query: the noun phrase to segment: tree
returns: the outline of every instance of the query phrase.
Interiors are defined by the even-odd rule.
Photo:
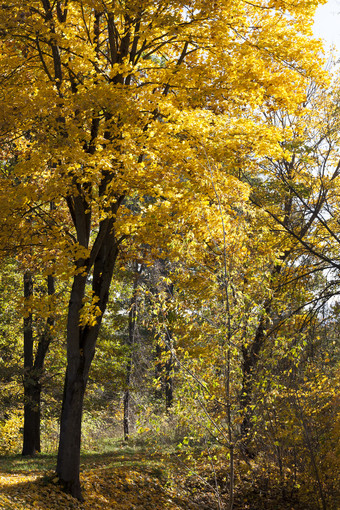
[[[67,361],[57,471],[60,481],[73,496],[81,498],[79,475],[82,406],[90,368],[120,246],[146,222],[158,227],[163,213],[174,207],[179,217],[185,214],[189,203],[207,196],[207,175],[201,163],[207,152],[230,168],[248,155],[276,151],[280,130],[264,125],[258,114],[259,104],[270,111],[280,106],[293,110],[304,98],[304,75],[320,76],[318,44],[311,39],[310,25],[317,2],[304,1],[297,4],[235,2],[232,7],[227,0],[187,2],[181,0],[116,2],[103,3],[93,0],[62,2],[14,0],[11,4],[3,4],[0,11],[1,49],[1,100],[6,95],[0,126],[4,144],[15,146],[17,186],[10,190],[9,206],[23,210],[22,222],[29,216],[36,221],[26,225],[32,242],[40,242],[39,259],[48,260],[48,245],[52,240],[62,254],[56,265],[56,274],[72,279],[67,328]],[[232,196],[230,180],[222,178],[225,194]],[[138,213],[127,205],[132,196],[140,204]],[[53,200],[57,211],[50,211],[47,206]]]
[[[26,271],[24,275],[24,296],[28,307],[24,319],[24,373],[23,377],[24,393],[24,413],[23,444],[22,455],[28,455],[32,456],[41,451],[41,443],[40,439],[41,425],[41,391],[42,387],[41,382],[43,369],[46,355],[48,351],[52,338],[52,329],[54,325],[53,304],[49,303],[50,312],[48,317],[44,321],[43,330],[37,332],[38,340],[36,349],[34,353],[34,335],[33,321],[32,304],[33,290],[33,279],[30,272]],[[53,275],[47,276],[47,294],[52,300],[55,293],[55,283]]]
[[[288,318],[317,301],[307,296],[305,305],[300,300],[298,306],[288,305],[290,301],[289,293],[294,291],[295,283],[300,281],[301,290],[313,274],[335,267],[334,262],[324,248],[319,249],[319,239],[327,237],[329,241],[335,238],[330,222],[325,222],[324,217],[331,211],[334,191],[339,173],[337,102],[334,84],[329,91],[311,82],[307,88],[306,99],[296,115],[289,115],[284,111],[279,110],[265,115],[266,121],[283,129],[286,137],[280,143],[286,152],[281,159],[266,157],[260,163],[261,173],[256,177],[253,173],[241,168],[242,177],[252,186],[251,201],[265,212],[269,228],[275,233],[279,255],[271,270],[271,295],[266,299],[262,316],[252,342],[243,348],[243,377],[242,404],[246,410],[242,428],[245,435],[250,431],[251,423],[250,405],[252,400],[252,386],[254,382],[252,375],[261,356],[261,351],[270,338]],[[327,292],[320,292],[320,303],[330,298],[329,287]],[[319,232],[325,227],[329,234]]]
[[[130,433],[130,392],[131,378],[133,367],[133,354],[137,331],[138,300],[138,287],[139,281],[143,268],[143,266],[134,260],[132,269],[133,271],[133,276],[132,295],[129,302],[128,328],[127,339],[126,343],[129,351],[126,366],[125,388],[124,390],[123,405],[124,407],[123,414],[124,441],[128,441]]]

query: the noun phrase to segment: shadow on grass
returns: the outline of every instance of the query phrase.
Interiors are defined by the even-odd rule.
[[[56,454],[38,454],[33,457],[28,457],[18,454],[16,455],[0,455],[0,472],[5,473],[13,473],[11,474],[34,472],[49,471],[54,469],[56,464]]]
[[[81,480],[85,502],[80,503],[63,492],[59,486],[52,470],[55,466],[56,456],[51,454],[38,456],[30,459],[24,458],[18,455],[5,456],[0,457],[0,509],[13,508],[19,510],[29,509],[40,510],[80,509],[85,510],[103,509],[128,510],[182,510],[192,508],[186,498],[179,497],[172,489],[168,481],[168,474],[170,466],[162,455],[152,456],[144,450],[124,445],[119,445],[114,451],[105,453],[91,452],[84,453],[81,457]]]
[[[152,472],[158,479],[163,479],[164,469],[164,465],[169,462],[169,458],[165,462],[165,455],[160,453],[150,452],[147,447],[131,445],[121,442],[111,445],[111,449],[104,452],[93,451],[81,452],[80,467],[81,472],[94,469],[101,470],[123,467],[127,469],[137,468],[142,471]],[[42,476],[50,476],[55,471],[57,460],[57,453],[40,453],[33,457],[23,456],[19,454],[5,455],[0,455],[0,474],[16,475],[23,474],[38,474]]]
[[[111,444],[104,452],[100,451],[83,451],[81,454],[81,465],[85,467],[93,462],[97,462],[104,463],[108,461],[113,465],[122,462],[128,462],[134,459],[136,462],[141,461],[146,456],[150,457],[150,454],[145,447],[137,447],[120,441],[115,444]],[[23,456],[19,454],[0,455],[0,472],[7,473],[20,473],[40,471],[50,471],[55,469],[57,460],[57,452],[53,453],[39,453],[33,457],[29,456]]]

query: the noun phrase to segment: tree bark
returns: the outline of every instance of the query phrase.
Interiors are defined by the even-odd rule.
[[[92,359],[91,352],[94,348],[93,339],[86,335],[87,330],[79,326],[82,303],[85,293],[86,276],[76,275],[74,279],[69,305],[67,332],[67,365],[64,388],[60,430],[60,436],[57,466],[57,473],[62,484],[67,492],[81,500],[81,493],[79,476],[80,462],[81,430],[81,424],[84,394],[88,377],[88,372]]]
[[[157,382],[157,386],[155,390],[155,398],[158,400],[165,399],[166,412],[172,407],[173,401],[173,365],[174,367],[173,359],[170,347],[167,344],[163,345],[157,342],[155,349],[156,360],[155,365],[155,378]],[[166,353],[166,361],[164,361],[164,353]]]
[[[57,473],[61,483],[67,492],[76,498],[82,500],[79,475],[80,463],[81,429],[81,421],[82,417],[83,401],[86,385],[86,379],[84,371],[84,357],[80,355],[78,359],[74,359],[68,366],[65,381],[61,420],[60,437],[57,466]]]
[[[252,413],[250,406],[253,397],[254,373],[255,367],[256,369],[259,354],[265,339],[265,325],[266,319],[262,317],[257,328],[253,342],[248,347],[242,346],[243,361],[242,366],[242,372],[243,376],[242,381],[242,386],[240,402],[240,406],[243,413],[243,419],[241,425],[241,435],[243,439],[247,441],[251,428],[251,421]]]
[[[36,410],[34,406],[34,399],[35,395],[34,380],[32,377],[33,361],[33,327],[32,325],[33,317],[30,309],[28,315],[24,317],[24,374],[23,378],[24,392],[24,430],[22,456],[30,455],[33,456],[38,451],[36,447],[35,437],[36,423],[35,425]],[[33,296],[33,280],[30,272],[26,271],[24,275],[24,298],[26,302]]]
[[[173,358],[170,349],[167,349],[168,353],[168,358],[165,364],[165,391],[166,407],[166,411],[169,411],[172,406],[173,402],[173,374],[172,376],[173,368]]]
[[[125,388],[123,402],[123,415],[124,441],[128,441],[130,432],[130,389],[131,377],[133,361],[133,352],[132,352],[134,341],[136,321],[136,287],[134,283],[134,290],[133,295],[130,302],[129,321],[128,346],[130,350],[126,368]]]
[[[161,400],[162,398],[162,389],[163,383],[162,376],[163,368],[161,359],[162,353],[162,348],[158,340],[155,347],[155,379],[157,382],[157,384],[155,388],[155,395],[154,395],[156,400]]]
[[[78,267],[86,269],[82,273],[75,275],[71,292],[68,313],[67,336],[67,364],[61,418],[59,447],[57,465],[57,474],[64,489],[77,499],[82,500],[79,474],[80,464],[81,428],[83,401],[91,364],[95,352],[95,348],[102,318],[106,308],[113,271],[118,252],[118,244],[115,239],[112,221],[102,237],[100,246],[94,257],[92,284],[93,295],[98,299],[97,305],[100,309],[101,315],[97,317],[95,325],[80,326],[81,312],[85,295],[87,277],[90,273],[85,261],[78,261]],[[95,241],[92,252],[97,249]],[[101,236],[100,229],[97,238]]]
[[[45,359],[51,340],[51,328],[54,323],[54,317],[52,309],[50,315],[47,319],[45,329],[39,338],[37,350],[34,358],[33,349],[34,342],[33,335],[33,320],[31,311],[24,319],[24,427],[22,456],[32,456],[41,451],[41,441],[40,437],[41,433],[41,377]],[[33,296],[33,281],[30,273],[26,272],[24,276],[24,297],[26,300]],[[49,275],[47,279],[48,295],[53,296],[55,292],[55,284],[53,275]]]
[[[135,273],[133,285],[133,293],[130,301],[129,314],[129,327],[127,344],[130,350],[126,368],[125,390],[123,402],[124,410],[123,426],[124,428],[124,440],[128,442],[130,431],[130,387],[133,364],[133,347],[135,342],[137,314],[137,292],[139,281],[139,277],[142,271],[142,265],[140,265],[140,269],[138,269],[139,265],[136,261],[134,264],[134,269]]]
[[[249,443],[252,426],[251,420],[253,413],[250,408],[253,396],[254,380],[254,375],[257,367],[260,354],[266,340],[267,336],[266,330],[269,325],[270,319],[273,313],[273,298],[265,300],[264,309],[264,313],[260,318],[259,323],[256,329],[254,339],[247,347],[242,346],[242,353],[243,357],[242,368],[242,384],[240,402],[240,406],[243,413],[243,420],[240,428],[241,436],[244,442],[245,448],[248,454],[252,455],[245,444]],[[277,294],[279,287],[275,285],[275,280],[281,273],[284,262],[290,253],[286,252],[280,257],[281,262],[275,265],[271,275],[271,279],[273,287],[273,297]],[[288,212],[286,211],[287,218],[289,219]]]
[[[29,384],[26,377],[24,392],[25,401],[24,408],[24,426],[23,443],[22,456],[34,456],[36,453],[41,451],[40,440],[40,404],[41,386],[37,381],[33,380]]]
[[[123,425],[124,441],[128,441],[129,440],[130,430],[130,415],[129,411],[130,403],[130,391],[128,386],[124,392],[123,407],[124,405]],[[129,367],[128,365],[127,372],[127,381],[128,385],[130,382]]]

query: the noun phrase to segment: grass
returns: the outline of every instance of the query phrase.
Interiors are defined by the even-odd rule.
[[[19,454],[15,455],[0,455],[0,473],[10,473],[14,474],[19,473],[28,473],[45,471],[49,471],[54,469],[56,464],[56,454],[39,454],[34,457],[23,457]]]
[[[111,452],[84,452],[81,456],[81,476],[85,503],[81,504],[69,496],[63,493],[56,481],[54,473],[56,462],[56,454],[40,454],[33,458],[24,458],[19,455],[8,455],[0,457],[0,509],[12,508],[19,510],[29,509],[40,510],[50,510],[67,508],[85,509],[114,508],[118,510],[152,510],[198,508],[191,505],[189,500],[183,496],[181,501],[171,483],[171,477],[170,473],[174,467],[167,455],[151,453],[144,447],[131,446],[118,441],[112,448]]]
[[[218,458],[212,467],[208,458],[201,457],[200,452],[192,452],[195,459],[191,462],[177,456],[175,445],[160,445],[158,451],[153,444],[132,441],[128,444],[117,440],[104,445],[104,451],[84,451],[81,456],[81,480],[85,502],[81,504],[63,492],[58,484],[55,476],[56,454],[40,454],[33,458],[24,458],[19,455],[0,456],[0,510],[60,510],[65,509],[88,510],[106,509],[123,510],[214,510],[218,508],[217,499],[214,486],[217,478],[224,509],[228,508],[228,471],[222,453],[217,452]],[[238,461],[235,466],[236,474],[235,501],[234,510],[315,510],[318,501],[307,503],[295,497],[290,497],[289,501],[282,499],[278,478],[274,476],[272,483],[268,486],[268,469],[264,470],[260,458],[249,463]],[[331,504],[329,510],[335,510]]]

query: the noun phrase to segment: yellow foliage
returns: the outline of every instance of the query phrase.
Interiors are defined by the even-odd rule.
[[[23,412],[20,410],[16,410],[11,412],[9,418],[0,422],[0,435],[1,439],[0,448],[0,454],[18,453],[22,447],[22,435],[21,431],[23,426]]]
[[[65,494],[50,476],[51,482],[42,481],[41,474],[23,474],[17,475],[0,473],[0,504],[2,509],[31,510],[45,510],[76,509],[80,510],[105,509],[129,510],[132,508],[138,510],[187,510],[195,508],[185,496],[178,496],[177,491],[169,486],[165,487],[148,466],[141,471],[137,465],[131,467],[129,462],[119,455],[120,463],[127,464],[123,467],[108,468],[100,462],[94,463],[87,469],[82,481],[86,498],[85,503],[80,503],[69,495]]]

